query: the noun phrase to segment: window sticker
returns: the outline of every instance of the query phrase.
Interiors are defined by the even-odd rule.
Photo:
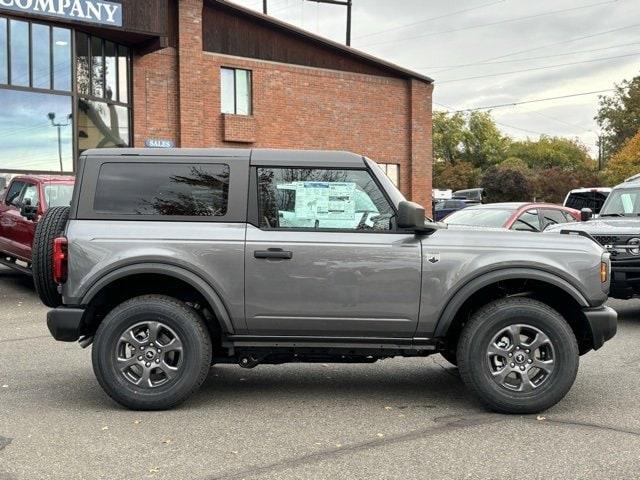
[[[295,191],[295,215],[298,219],[323,220],[355,220],[355,198],[356,184],[352,182],[327,182],[297,181],[293,183],[277,185],[278,189]]]

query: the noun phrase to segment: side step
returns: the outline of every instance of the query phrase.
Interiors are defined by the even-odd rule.
[[[24,274],[29,276],[33,275],[31,269],[24,266],[17,264],[14,260],[13,262],[6,259],[6,257],[0,257],[0,264]]]

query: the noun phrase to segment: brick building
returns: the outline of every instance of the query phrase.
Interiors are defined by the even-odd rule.
[[[431,202],[431,79],[223,0],[123,0],[119,2],[84,0],[70,2],[27,0],[3,0],[0,4],[0,104],[18,107],[21,113],[1,115],[0,132],[0,171],[73,171],[77,155],[87,148],[176,144],[182,147],[258,147],[349,150],[366,155],[382,164],[405,195],[429,207]]]

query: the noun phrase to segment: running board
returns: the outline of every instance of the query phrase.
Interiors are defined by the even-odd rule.
[[[0,257],[0,265],[3,265],[14,270],[29,276],[33,275],[31,269],[17,264],[18,263],[8,261],[4,257]]]
[[[432,351],[436,350],[436,343],[433,339],[423,338],[400,338],[334,337],[304,336],[264,336],[242,335],[230,335],[223,339],[222,345],[226,347],[247,348],[258,348],[262,347],[281,348],[338,348],[358,350],[372,349],[379,350],[399,350]]]

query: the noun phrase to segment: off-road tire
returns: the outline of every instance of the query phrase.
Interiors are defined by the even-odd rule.
[[[58,290],[58,286],[54,280],[53,275],[53,247],[54,239],[62,235],[66,226],[68,219],[70,210],[68,206],[61,206],[49,208],[40,219],[36,225],[32,250],[32,272],[35,288],[42,302],[47,306],[53,308],[60,306],[62,303],[62,298]]]
[[[561,400],[570,389],[576,377],[579,364],[579,351],[575,335],[566,320],[556,311],[542,302],[530,298],[514,297],[497,300],[479,309],[464,327],[458,344],[457,355],[459,369],[462,379],[469,389],[477,395],[482,402],[492,410],[500,413],[521,414],[537,413],[546,410]],[[518,392],[510,390],[496,382],[492,375],[487,350],[495,335],[508,325],[527,324],[538,329],[547,336],[554,350],[554,369],[543,384],[529,392]]]
[[[94,338],[92,357],[93,370],[99,383],[103,389],[113,400],[130,409],[137,410],[164,410],[177,406],[197,391],[206,378],[211,364],[212,350],[211,339],[204,321],[197,311],[175,298],[161,295],[145,295],[128,300],[113,309],[100,324]],[[142,388],[131,383],[118,369],[117,350],[119,339],[127,329],[142,321],[150,319],[161,322],[172,329],[178,335],[183,347],[183,363],[179,375],[167,384],[153,388]]]

